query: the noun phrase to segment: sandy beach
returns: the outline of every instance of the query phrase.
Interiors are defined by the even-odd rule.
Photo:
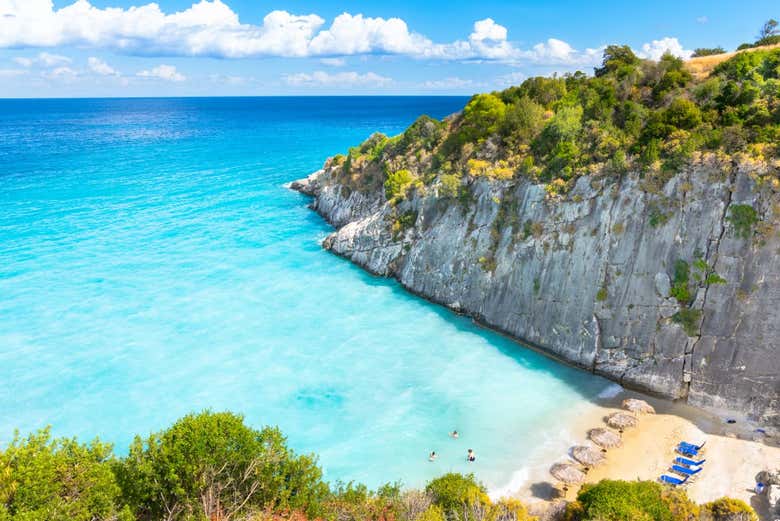
[[[780,466],[780,438],[763,436],[755,430],[758,426],[739,420],[733,424],[726,423],[726,417],[720,417],[686,406],[651,398],[630,392],[623,392],[591,411],[578,422],[581,434],[578,444],[589,445],[586,432],[591,428],[604,426],[607,415],[620,410],[620,402],[627,397],[637,397],[645,400],[655,407],[657,414],[639,415],[639,424],[636,428],[628,429],[622,434],[623,446],[607,451],[605,463],[590,470],[587,475],[587,482],[597,482],[604,479],[639,480],[657,481],[663,473],[677,476],[668,471],[672,462],[677,455],[674,450],[680,440],[698,444],[706,441],[704,456],[707,460],[701,472],[686,487],[689,497],[701,504],[726,496],[741,499],[752,506],[762,519],[772,520],[762,499],[754,495],[755,477],[758,472],[767,468]],[[543,510],[555,494],[556,484],[550,475],[542,476],[536,470],[527,484],[516,494],[538,511]],[[574,500],[579,486],[571,486],[565,497],[569,500]],[[576,463],[564,453],[555,461]]]

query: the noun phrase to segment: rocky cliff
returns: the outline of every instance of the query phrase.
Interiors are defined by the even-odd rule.
[[[762,166],[703,155],[653,189],[638,171],[614,175],[596,172],[578,178],[565,195],[552,194],[543,185],[521,177],[507,180],[475,176],[464,178],[459,196],[443,195],[444,185],[436,180],[425,185],[408,185],[404,198],[390,198],[381,183],[369,182],[374,174],[366,167],[358,175],[365,181],[357,187],[342,160],[330,159],[323,169],[292,187],[315,198],[311,206],[338,229],[324,241],[324,247],[379,275],[395,277],[407,289],[536,346],[550,354],[631,387],[708,408],[727,409],[768,424],[780,425],[780,240],[776,229],[780,220],[780,203],[775,184],[765,182]]]

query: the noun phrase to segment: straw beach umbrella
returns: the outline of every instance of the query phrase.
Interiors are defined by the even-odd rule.
[[[622,407],[627,410],[634,413],[645,414],[655,414],[655,408],[642,399],[629,398],[622,401]]]
[[[589,468],[603,463],[605,459],[604,454],[590,446],[574,446],[571,450],[571,457],[586,467],[586,473]]]
[[[622,433],[626,428],[635,427],[638,423],[638,419],[634,416],[630,414],[622,412],[617,412],[610,415],[607,419],[607,424],[611,427],[618,429]]]
[[[550,473],[555,479],[564,484],[564,490],[567,490],[569,484],[577,484],[582,483],[585,479],[585,474],[578,468],[572,464],[562,463],[555,463],[550,469]]]
[[[595,428],[588,431],[588,435],[589,439],[605,450],[607,449],[621,446],[622,442],[617,433],[605,428]]]

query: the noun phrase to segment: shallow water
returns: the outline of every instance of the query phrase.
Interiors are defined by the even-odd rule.
[[[376,278],[319,248],[330,227],[306,207],[307,199],[284,188],[284,184],[318,169],[325,158],[360,142],[375,130],[396,134],[423,112],[439,118],[463,107],[464,98],[302,98],[0,101],[0,440],[7,443],[16,427],[24,432],[51,424],[56,434],[110,440],[122,454],[133,436],[164,428],[181,415],[206,408],[242,412],[251,425],[278,424],[296,450],[317,452],[329,479],[358,480],[373,486],[398,479],[412,486],[448,470],[473,471],[494,490],[523,477],[522,467],[542,457],[543,448],[570,436],[567,429],[609,385],[606,381],[552,361],[409,294],[390,281]],[[465,463],[466,448],[477,451],[477,463]],[[441,454],[436,464],[426,460],[430,449]],[[463,434],[458,441],[446,436],[454,428]]]

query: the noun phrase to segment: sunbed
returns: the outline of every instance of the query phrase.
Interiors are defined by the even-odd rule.
[[[685,484],[689,478],[689,476],[687,476],[682,480],[675,477],[668,476],[663,474],[660,478],[662,482],[676,486]]]
[[[688,476],[692,476],[699,473],[703,470],[702,468],[690,469],[692,468],[685,467],[678,465],[672,465],[672,470],[683,475]]]
[[[676,463],[678,463],[689,466],[701,466],[704,462],[705,464],[706,459],[703,459],[699,461],[695,461],[684,457],[677,457],[675,460]]]

